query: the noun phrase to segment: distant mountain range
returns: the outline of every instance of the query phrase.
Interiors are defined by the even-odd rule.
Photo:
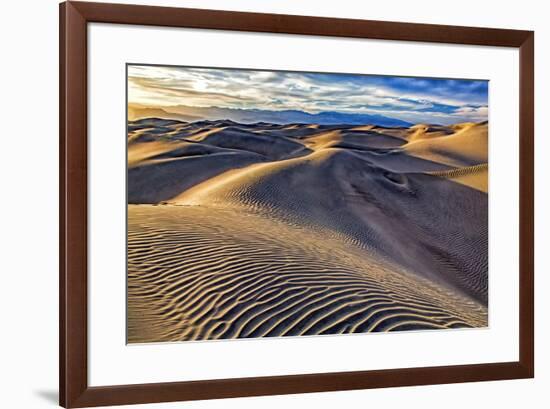
[[[326,111],[313,114],[298,110],[286,110],[278,111],[254,109],[238,109],[214,107],[191,107],[183,105],[157,108],[138,106],[129,104],[128,109],[128,120],[135,120],[150,117],[188,121],[228,119],[240,123],[250,123],[263,122],[279,124],[298,123],[328,125],[337,125],[341,124],[360,125],[367,124],[392,127],[410,127],[411,123],[398,119],[376,114],[346,113],[340,112]]]

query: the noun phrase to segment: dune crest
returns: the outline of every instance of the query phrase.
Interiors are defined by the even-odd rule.
[[[410,155],[449,165],[455,167],[464,167],[486,163],[488,160],[488,123],[481,123],[479,124],[461,124],[453,129],[455,132],[445,135],[437,136],[429,139],[423,138],[409,142],[403,149]]]
[[[430,172],[432,175],[446,178],[456,182],[473,188],[486,193],[488,192],[488,164],[486,163],[477,165],[444,171],[434,172]]]

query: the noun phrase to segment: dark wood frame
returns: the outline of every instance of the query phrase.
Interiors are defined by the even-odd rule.
[[[357,20],[298,16],[97,3],[67,2],[60,5],[60,331],[60,404],[66,408],[157,402],[359,389],[432,384],[527,378],[534,377],[534,171],[533,160],[534,138],[534,32],[528,31]],[[410,41],[512,47],[519,48],[520,68],[519,82],[520,86],[519,116],[520,120],[520,182],[519,361],[465,365],[296,375],[149,384],[89,387],[87,377],[87,84],[87,25],[91,22],[197,28]]]

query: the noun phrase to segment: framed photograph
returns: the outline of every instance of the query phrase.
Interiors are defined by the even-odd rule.
[[[60,5],[60,402],[65,408],[526,378],[534,377],[533,232],[534,32],[526,31],[96,3],[67,2]]]

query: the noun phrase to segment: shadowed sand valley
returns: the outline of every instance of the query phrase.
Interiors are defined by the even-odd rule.
[[[228,120],[185,122],[152,117],[128,122],[128,343],[354,333],[428,329],[483,327],[487,325],[488,279],[488,152],[488,123],[465,123],[447,126],[417,124],[411,127],[384,127],[367,125],[241,124]]]

